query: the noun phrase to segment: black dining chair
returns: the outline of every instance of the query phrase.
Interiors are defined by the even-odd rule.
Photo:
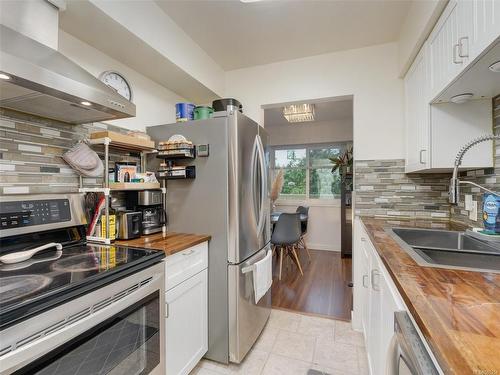
[[[279,280],[281,280],[283,261],[283,256],[290,256],[292,260],[297,266],[302,276],[303,273],[299,258],[296,250],[301,237],[300,215],[296,213],[282,213],[279,217],[271,237],[271,242],[279,253]]]
[[[306,244],[304,237],[307,233],[308,222],[308,218],[306,221],[302,221],[300,222],[301,226],[301,237],[299,241],[299,245],[301,245],[306,251],[310,261],[311,257],[310,252]],[[297,213],[308,216],[309,208],[310,207],[302,206],[298,206],[296,210],[296,214]]]

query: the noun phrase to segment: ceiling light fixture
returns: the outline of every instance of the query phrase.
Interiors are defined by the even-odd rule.
[[[305,104],[290,105],[283,107],[283,114],[285,118],[289,123],[306,122],[315,121],[314,110],[314,105],[305,103]]]
[[[82,101],[81,104],[85,106],[91,106],[91,103],[87,101]]]
[[[497,61],[495,62],[488,67],[490,71],[497,73],[500,73],[500,61]]]
[[[474,95],[471,93],[466,93],[462,94],[456,95],[450,98],[450,101],[453,103],[458,104],[462,104],[472,99]]]
[[[2,73],[0,73],[0,79],[5,80],[9,80],[11,77],[9,75]]]

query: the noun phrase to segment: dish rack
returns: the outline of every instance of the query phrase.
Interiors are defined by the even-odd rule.
[[[125,151],[140,154],[140,167],[141,171],[146,171],[146,159],[148,154],[156,154],[158,151],[154,148],[147,146],[143,146],[135,144],[127,144],[122,141],[116,142],[109,137],[90,139],[86,141],[89,146],[103,146],[104,152],[104,175],[102,187],[84,187],[83,177],[80,175],[79,184],[79,193],[103,193],[105,198],[104,214],[106,218],[105,222],[106,230],[106,237],[94,236],[87,236],[88,241],[107,244],[111,244],[109,225],[109,198],[111,191],[118,191],[161,190],[162,194],[162,202],[163,208],[166,213],[166,183],[163,179],[160,183],[110,183],[109,178],[109,155],[110,149]],[[163,227],[163,232],[166,232],[166,223]]]

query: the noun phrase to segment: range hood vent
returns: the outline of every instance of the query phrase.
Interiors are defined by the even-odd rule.
[[[73,124],[78,124],[117,119],[135,116],[136,110],[135,105],[127,100],[91,74],[57,51],[3,25],[0,25],[0,76],[7,79],[0,79],[0,108],[4,108]]]

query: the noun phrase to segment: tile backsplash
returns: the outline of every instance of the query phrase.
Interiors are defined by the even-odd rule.
[[[125,133],[126,129],[101,123],[78,125],[73,125],[0,109],[0,194],[29,194],[71,192],[77,192],[79,185],[79,175],[60,157],[77,142],[87,137],[91,132],[106,129]],[[138,161],[139,159],[131,155],[110,151],[110,157],[111,161],[125,160],[130,161]],[[101,186],[102,178],[84,178],[85,186]]]
[[[448,181],[450,176],[446,174],[432,175],[408,175],[404,173],[405,159],[391,159],[389,160],[357,160],[354,165],[355,177],[355,214],[359,216],[367,216],[391,218],[438,219],[450,219],[450,207],[447,199]]]

